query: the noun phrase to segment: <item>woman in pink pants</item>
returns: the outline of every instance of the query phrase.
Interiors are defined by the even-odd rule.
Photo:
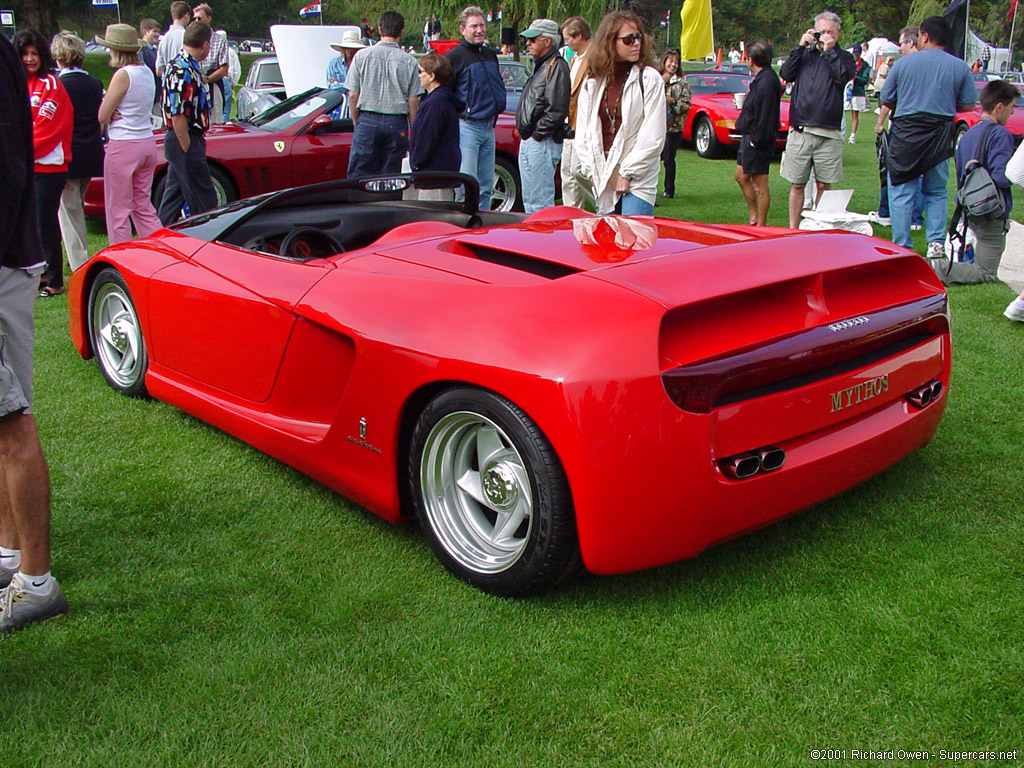
[[[152,73],[138,57],[138,51],[147,44],[138,38],[133,27],[127,24],[111,24],[107,28],[105,37],[96,36],[96,42],[110,49],[110,62],[116,69],[99,110],[99,121],[109,126],[104,165],[104,199],[107,230],[110,245],[132,239],[132,223],[139,237],[146,237],[162,227],[151,200],[152,184],[158,156],[150,119],[155,92],[155,81]]]

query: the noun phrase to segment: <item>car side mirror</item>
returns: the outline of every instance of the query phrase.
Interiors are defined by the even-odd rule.
[[[331,129],[333,122],[332,118],[328,115],[324,114],[316,117],[311,124],[310,131],[314,135],[327,132]]]

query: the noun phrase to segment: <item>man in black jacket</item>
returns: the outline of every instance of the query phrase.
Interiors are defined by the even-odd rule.
[[[485,12],[477,6],[468,6],[459,16],[459,27],[462,37],[460,43],[445,55],[451,64],[454,72],[454,87],[457,97],[465,105],[459,121],[461,172],[476,178],[480,189],[480,210],[490,210],[494,178],[495,154],[494,126],[498,115],[506,108],[506,92],[499,68],[496,53],[486,45],[487,35]]]
[[[781,174],[792,184],[789,199],[789,225],[795,229],[799,225],[804,199],[804,190],[813,167],[817,187],[815,200],[820,199],[821,193],[843,178],[842,153],[843,149],[842,136],[843,97],[846,84],[853,78],[855,66],[853,55],[837,46],[841,25],[841,19],[830,10],[816,15],[814,27],[806,31],[780,70],[781,78],[794,84],[790,107],[790,129]]]
[[[770,203],[769,176],[769,164],[774,155],[780,124],[780,103],[782,92],[779,79],[770,66],[772,54],[770,44],[758,40],[747,49],[751,70],[755,74],[736,124],[736,130],[742,133],[735,176],[749,208],[749,225],[765,226]]]
[[[521,139],[518,159],[523,192],[524,209],[528,214],[555,204],[555,172],[559,163],[569,109],[571,84],[568,64],[558,53],[560,31],[557,23],[549,19],[535,19],[529,28],[521,33],[534,60],[534,72],[524,86],[518,106],[516,120]]]
[[[6,38],[0,35],[0,148],[0,254],[0,588],[0,634],[67,612],[67,603],[56,580],[50,574],[49,522],[50,518],[50,489],[47,469],[32,412],[33,307],[45,261],[37,227],[33,189],[33,135],[26,80],[20,56]]]

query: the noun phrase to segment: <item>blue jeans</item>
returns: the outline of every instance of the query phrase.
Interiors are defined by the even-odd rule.
[[[554,205],[555,197],[555,173],[561,158],[561,144],[557,143],[551,138],[537,140],[531,137],[520,143],[518,160],[523,193],[524,209],[528,214]]]
[[[230,119],[231,108],[233,97],[233,88],[230,84],[225,84],[224,89],[224,98],[223,121],[227,123]]]
[[[653,215],[654,210],[654,206],[641,198],[636,196],[631,193],[625,193],[619,200],[614,210],[615,213],[625,215]]]
[[[495,151],[494,125],[492,119],[476,120],[459,119],[459,125],[461,160],[460,172],[476,178],[479,186],[480,196],[479,210],[490,210],[494,179]]]
[[[407,115],[386,114],[370,112],[360,112],[353,134],[347,177],[352,178],[385,174],[397,174],[401,172],[401,162],[408,150],[409,121]]]
[[[949,177],[949,160],[944,160],[927,170],[920,178],[921,191],[924,201],[925,230],[927,242],[944,242],[946,234],[948,209],[947,204],[947,185]],[[893,184],[890,174],[889,183],[889,200],[892,223],[892,240],[896,244],[911,248],[911,226],[915,196],[917,192],[918,178],[901,184]]]
[[[924,202],[920,187],[921,178],[919,176],[917,180],[918,188],[914,198],[914,202],[912,220],[912,225],[917,226],[923,226],[923,210]],[[878,215],[883,218],[890,218],[890,213],[888,189],[888,185],[886,184],[881,186],[878,210]]]

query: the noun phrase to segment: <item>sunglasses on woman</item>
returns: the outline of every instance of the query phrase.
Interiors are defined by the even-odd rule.
[[[622,41],[625,45],[630,46],[634,45],[636,43],[642,42],[643,38],[643,33],[634,33],[636,34],[625,35],[627,36],[618,37],[615,39]]]

